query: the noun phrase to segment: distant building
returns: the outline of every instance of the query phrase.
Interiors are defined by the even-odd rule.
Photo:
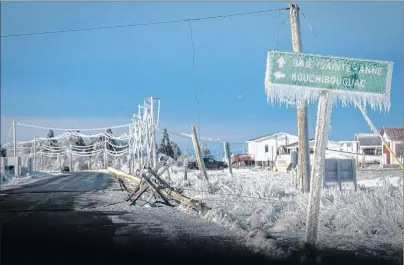
[[[404,128],[402,127],[383,127],[380,133],[393,153],[394,153],[401,163],[403,163],[404,153]],[[398,164],[395,160],[390,154],[385,146],[383,146],[382,159],[384,165],[396,165]]]
[[[285,147],[287,151],[287,153],[290,153],[292,151],[298,151],[298,142],[296,141],[294,142],[289,144],[285,146]],[[315,143],[314,139],[309,139],[309,147],[310,153],[314,153],[314,143]]]
[[[381,155],[382,151],[382,142],[379,135],[375,134],[365,133],[356,133],[355,135],[355,139],[358,143],[358,152],[359,154],[372,155]]]
[[[358,142],[356,141],[339,141],[340,145],[339,150],[345,152],[353,153],[357,153],[358,149]]]
[[[248,154],[254,155],[255,161],[256,164],[260,164],[265,163],[268,161],[274,161],[276,157],[277,151],[280,146],[285,146],[291,143],[297,142],[298,138],[297,136],[282,132],[278,132],[247,140],[248,148]]]
[[[339,150],[340,146],[340,143],[335,141],[328,140],[327,143],[327,149],[340,151]],[[298,151],[298,143],[297,141],[287,145],[286,148],[289,151],[287,152],[294,151]],[[310,153],[314,153],[315,140],[313,139],[309,139],[309,145]]]

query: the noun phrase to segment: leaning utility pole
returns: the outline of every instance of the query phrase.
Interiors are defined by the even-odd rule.
[[[307,105],[306,101],[300,101],[297,105],[298,132],[298,175],[302,185],[301,186],[303,192],[308,192],[310,188],[310,157],[308,135]],[[291,29],[292,35],[292,40],[293,52],[301,53],[302,51],[300,33],[300,29],[299,8],[297,4],[289,4],[290,18]]]

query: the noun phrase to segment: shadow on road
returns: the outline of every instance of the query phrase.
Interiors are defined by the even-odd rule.
[[[163,231],[159,233],[144,229],[144,224],[127,224],[112,223],[110,216],[129,214],[124,212],[74,211],[76,197],[81,193],[77,192],[67,192],[52,193],[51,198],[47,192],[40,193],[37,188],[47,186],[48,192],[56,186],[50,180],[19,190],[13,190],[11,194],[0,197],[1,245],[1,264],[115,264],[222,264],[295,264],[300,263],[302,250],[298,250],[287,260],[275,260],[253,252],[242,246],[229,243],[220,242],[220,237],[216,238],[209,237],[203,238],[186,235],[177,235],[176,240],[168,240]],[[347,263],[358,264],[398,264],[397,261],[385,261],[372,258],[364,258],[331,251],[321,253],[322,259],[321,264],[334,264],[343,265]],[[68,186],[64,176],[58,179],[67,189],[78,188],[77,184]],[[124,235],[117,231],[123,226],[130,227]],[[87,206],[91,207],[93,202],[88,201]]]
[[[23,218],[19,218],[10,223],[3,225],[2,242],[2,264],[225,264],[229,262],[233,264],[268,264],[268,260],[263,257],[244,250],[230,247],[223,247],[207,242],[200,243],[196,238],[182,238],[182,242],[174,244],[167,244],[163,237],[150,236],[132,231],[128,240],[123,244],[117,244],[113,240],[116,228],[120,224],[113,224],[107,216],[120,213],[80,212],[57,212],[45,214],[41,213],[31,214]]]

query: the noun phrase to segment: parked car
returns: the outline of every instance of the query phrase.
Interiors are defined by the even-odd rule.
[[[68,166],[64,166],[61,168],[61,172],[70,172],[70,168]]]
[[[215,160],[214,158],[210,157],[204,157],[203,160],[204,160],[205,168],[208,169],[214,169],[221,170],[228,167],[228,165],[224,162]],[[194,162],[189,162],[188,164],[188,168],[191,169],[199,169],[196,161]]]

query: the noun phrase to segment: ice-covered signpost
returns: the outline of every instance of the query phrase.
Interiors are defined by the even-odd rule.
[[[268,53],[265,85],[268,102],[272,104],[281,103],[294,106],[299,101],[315,102],[318,98],[317,122],[316,124],[314,158],[310,181],[310,191],[307,211],[306,234],[306,243],[313,246],[317,240],[318,221],[321,191],[324,171],[325,157],[325,152],[328,140],[328,131],[331,113],[332,105],[338,101],[344,106],[353,105],[365,109],[368,104],[374,109],[389,111],[390,107],[390,95],[393,66],[392,62],[313,55],[309,54],[272,51]]]

